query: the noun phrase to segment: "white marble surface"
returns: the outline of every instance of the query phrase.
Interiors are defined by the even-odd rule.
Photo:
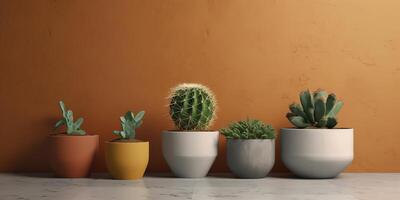
[[[59,200],[144,200],[148,199],[161,200],[186,199],[202,200],[223,199],[259,199],[296,200],[301,199],[314,200],[362,200],[366,199],[377,200],[400,200],[400,173],[346,173],[335,179],[316,180],[300,179],[282,174],[260,179],[235,179],[225,174],[197,179],[186,179],[169,177],[165,175],[155,176],[157,175],[148,176],[141,180],[135,181],[110,180],[106,175],[97,175],[92,179],[61,179],[49,177],[44,174],[32,174],[28,175],[16,174],[0,174],[0,200],[36,200],[40,199]]]

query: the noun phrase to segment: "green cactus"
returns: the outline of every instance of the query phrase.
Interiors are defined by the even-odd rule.
[[[198,84],[184,84],[179,85],[172,89],[170,96],[170,106],[169,104],[170,111],[170,115],[176,127],[180,130],[204,130],[208,128],[215,118],[216,106],[216,101],[212,92],[206,87],[202,85]]]
[[[67,134],[70,135],[85,135],[86,133],[85,131],[80,128],[84,120],[82,117],[77,119],[74,123],[73,118],[73,114],[72,110],[67,109],[63,101],[59,101],[59,104],[62,112],[63,118],[64,119],[60,119],[55,125],[55,128],[58,128],[63,125],[66,125],[67,129]]]
[[[143,118],[145,113],[145,111],[141,111],[139,112],[135,115],[133,112],[129,111],[125,114],[125,115],[120,117],[121,125],[122,130],[117,130],[113,131],[114,134],[119,136],[119,139],[126,140],[131,140],[135,139],[135,135],[136,135],[135,129],[141,126],[143,122]]]
[[[337,124],[337,120],[336,116],[342,107],[344,102],[338,100],[333,93],[328,95],[328,93],[320,89],[311,94],[309,90],[300,92],[300,99],[301,105],[294,103],[289,106],[291,112],[287,114],[287,117],[292,124],[298,128],[316,127],[317,128],[334,128]]]

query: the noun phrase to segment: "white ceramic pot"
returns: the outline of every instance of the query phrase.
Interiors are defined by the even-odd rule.
[[[172,171],[177,177],[190,178],[197,178],[206,176],[212,165],[218,153],[218,145],[219,131],[164,131],[162,134],[162,147],[163,155]]]
[[[281,131],[281,158],[286,167],[297,176],[305,178],[333,178],[340,174],[353,160],[353,129],[305,129],[283,128]]]

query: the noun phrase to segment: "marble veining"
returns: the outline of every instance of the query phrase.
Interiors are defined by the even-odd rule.
[[[149,199],[160,200],[190,199],[194,200],[231,199],[245,199],[249,200],[266,199],[293,200],[305,199],[310,200],[372,200],[376,199],[383,200],[395,200],[400,199],[400,173],[344,173],[340,177],[333,179],[314,180],[310,179],[298,179],[294,177],[282,174],[277,174],[261,179],[236,179],[226,174],[215,175],[204,178],[190,179],[176,178],[165,175],[148,175],[143,180],[133,181],[114,180],[103,174],[97,174],[91,179],[67,179],[53,178],[45,174],[0,174],[0,200],[103,200],[145,200]]]

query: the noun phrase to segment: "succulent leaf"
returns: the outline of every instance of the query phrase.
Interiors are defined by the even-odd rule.
[[[59,104],[62,111],[63,116],[65,117],[66,115],[66,110],[67,110],[65,105],[63,101],[59,101]]]
[[[121,139],[126,139],[126,135],[124,131],[121,131],[120,134]]]
[[[292,124],[298,128],[305,128],[311,125],[307,123],[306,123],[304,118],[299,116],[293,116],[289,118],[289,120]]]
[[[130,111],[128,111],[124,116],[124,117],[126,121],[130,121],[133,120],[134,116],[134,114]]]
[[[336,103],[336,95],[332,93],[333,94],[329,94],[329,95],[326,102],[326,113],[329,113],[332,109]]]
[[[65,120],[63,119],[61,119],[57,122],[56,123],[54,127],[57,128],[64,124],[65,124]]]
[[[73,118],[74,120],[73,115],[73,111],[72,110],[68,110],[67,113],[67,124],[70,126],[72,126],[73,122]]]
[[[337,120],[334,118],[328,118],[327,120],[326,127],[330,129],[331,128],[335,127],[337,124]]]
[[[134,116],[134,121],[139,122],[141,121],[144,116],[145,112],[144,111],[140,111],[140,112],[135,115],[137,116]]]
[[[328,95],[329,94],[325,91],[321,89],[316,90],[318,91],[313,92],[313,97],[315,101],[315,99],[319,99],[321,98],[325,101],[327,99]]]
[[[315,106],[313,107],[315,107],[314,114],[315,121],[318,122],[322,119],[325,114],[325,103],[323,99],[323,97],[319,97],[315,102]]]
[[[75,129],[79,129],[82,124],[84,120],[82,117],[80,118],[74,123]]]
[[[140,127],[142,125],[143,121],[139,121],[136,126],[136,128]]]
[[[299,116],[295,114],[290,112],[286,114],[286,117],[289,119],[294,116]]]
[[[343,102],[342,101],[338,101],[331,110],[328,114],[328,117],[332,117],[330,118],[336,117],[337,114],[343,106]]]
[[[294,114],[302,117],[307,120],[307,116],[300,105],[295,103],[291,104],[289,107],[290,111]]]
[[[301,104],[305,113],[306,113],[307,117],[309,122],[314,123],[314,105],[312,97],[309,90],[307,90],[300,93],[300,98]]]

